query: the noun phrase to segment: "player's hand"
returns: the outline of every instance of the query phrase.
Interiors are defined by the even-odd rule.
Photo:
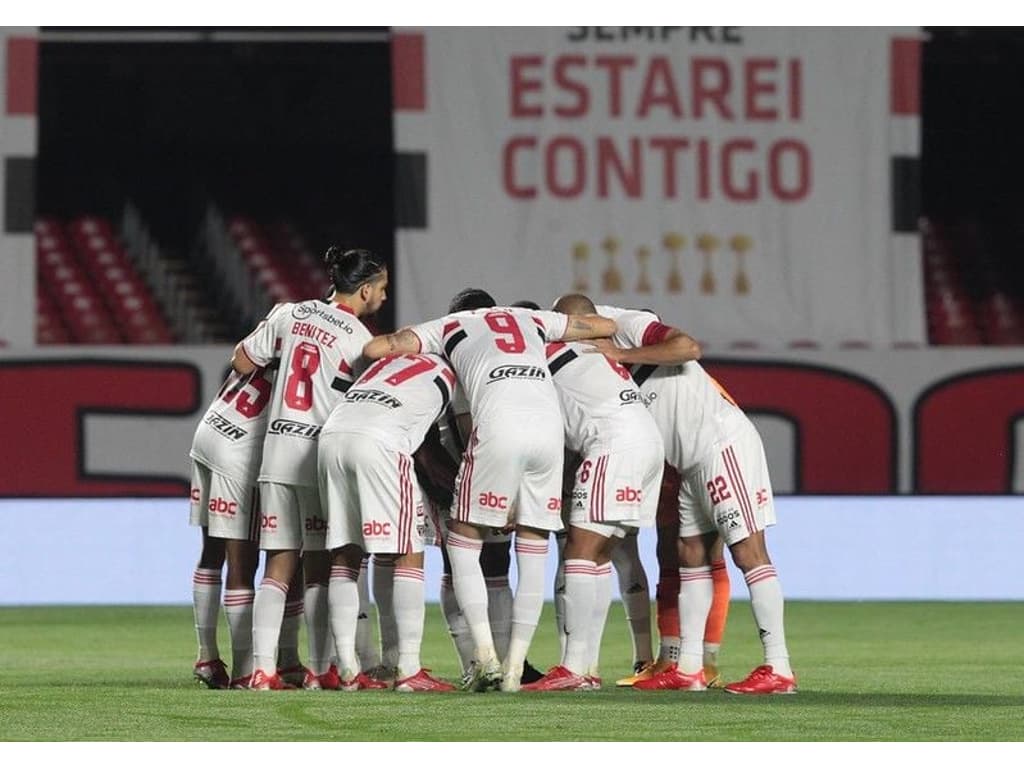
[[[610,339],[604,338],[582,341],[580,343],[590,347],[586,352],[602,353],[615,362],[622,362],[623,349],[615,345]]]

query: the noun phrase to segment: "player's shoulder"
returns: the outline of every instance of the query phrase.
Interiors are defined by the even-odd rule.
[[[654,310],[646,308],[627,308],[608,305],[596,305],[596,314],[616,320],[623,319],[631,319],[655,321],[660,322],[660,317]]]

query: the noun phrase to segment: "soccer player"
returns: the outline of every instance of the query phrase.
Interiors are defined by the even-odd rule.
[[[325,423],[319,439],[318,460],[320,494],[328,510],[327,544],[333,554],[329,593],[330,617],[338,654],[342,690],[357,690],[367,687],[366,675],[360,674],[355,642],[359,602],[356,580],[365,553],[393,556],[393,605],[398,657],[394,689],[401,692],[454,691],[455,687],[430,675],[419,663],[424,621],[423,545],[426,525],[422,495],[413,468],[412,455],[449,402],[456,383],[455,373],[444,359],[434,354],[387,356],[368,369],[345,394]]]
[[[662,324],[653,313],[600,306],[598,313],[615,319],[619,330],[611,341],[596,341],[595,347],[618,362],[629,365],[663,437],[667,461],[678,471],[682,479],[679,494],[679,602],[681,646],[678,664],[633,686],[643,690],[660,689],[705,690],[702,641],[713,597],[712,559],[715,545],[722,539],[746,581],[765,659],[746,679],[724,686],[727,692],[741,694],[796,693],[796,679],[791,668],[784,630],[784,603],[780,582],[766,549],[764,529],[776,522],[771,487],[761,439],[755,427],[731,397],[697,362],[701,353],[699,344],[681,330]]]
[[[680,476],[674,468],[666,463],[659,500],[656,523],[657,537],[656,553],[659,567],[659,578],[656,590],[657,620],[660,647],[657,660],[634,664],[634,675],[616,681],[618,686],[629,687],[667,670],[678,663],[681,643],[679,609],[679,561],[678,557]],[[704,671],[708,687],[721,688],[724,684],[719,672],[717,658],[725,628],[730,604],[730,582],[724,559],[723,544],[720,539],[711,549],[712,564],[713,600],[704,633]],[[637,559],[636,567],[642,568]]]
[[[611,552],[627,532],[653,526],[664,461],[662,437],[627,369],[582,343],[557,343],[547,344],[548,366],[562,405],[566,448],[580,456],[567,517],[569,527],[563,558],[565,593],[565,647],[561,662],[540,680],[522,688],[535,691],[584,690],[600,686],[596,662],[610,600]],[[566,297],[555,303],[554,311],[569,314],[595,314],[594,305],[582,297]]]
[[[334,291],[330,304],[316,300],[285,304],[266,325],[237,345],[233,359],[235,370],[244,374],[271,361],[279,342],[281,366],[270,400],[269,420],[259,476],[261,523],[261,549],[267,552],[265,574],[254,603],[253,630],[254,671],[250,688],[278,690],[286,686],[274,672],[278,638],[289,582],[299,566],[301,549],[306,588],[304,598],[309,647],[309,674],[303,684],[307,688],[336,688],[341,684],[331,664],[327,606],[330,558],[325,549],[326,516],[320,504],[316,463],[317,437],[331,410],[364,367],[360,351],[372,335],[359,318],[376,312],[385,300],[389,274],[383,261],[369,250],[346,250],[332,245],[325,256]]]
[[[482,289],[466,289],[454,300],[460,312],[374,339],[364,348],[364,355],[375,360],[390,354],[442,353],[451,363],[469,398],[473,427],[457,481],[456,503],[446,542],[456,595],[475,641],[475,663],[467,688],[481,691],[500,686],[504,691],[518,691],[526,656],[543,604],[543,588],[549,533],[562,527],[560,511],[563,440],[559,402],[546,367],[545,342],[609,336],[615,331],[615,322],[595,315],[582,317],[496,306],[494,299]],[[507,656],[499,663],[488,619],[488,594],[479,560],[483,539],[489,529],[501,528],[515,524],[515,546],[519,579],[513,602],[512,628]]]
[[[190,451],[192,465],[190,524],[202,527],[203,548],[193,579],[193,604],[199,650],[193,673],[196,679],[213,688],[246,688],[252,675],[252,612],[255,574],[258,563],[259,516],[256,507],[256,478],[260,464],[270,399],[277,359],[244,375],[232,371],[207,409],[194,435]],[[219,654],[216,637],[221,598],[221,570],[226,557],[227,571],[223,600],[232,646],[232,671],[230,677]],[[271,320],[281,305],[273,308],[254,333]]]

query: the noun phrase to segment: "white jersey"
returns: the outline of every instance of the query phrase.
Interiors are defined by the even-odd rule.
[[[213,470],[218,474],[232,479],[245,486],[255,485],[261,461],[274,378],[279,361],[275,358],[267,365],[245,375],[232,371],[204,415],[194,435],[189,457]],[[283,305],[276,305],[250,336],[256,334]]]
[[[445,356],[450,361],[466,391],[475,425],[481,424],[496,416],[500,419],[511,413],[550,413],[554,419],[561,419],[557,396],[546,365],[545,342],[560,339],[565,333],[568,317],[559,313],[504,307],[496,307],[455,313],[410,328],[420,340],[421,351]]]
[[[640,387],[650,412],[662,433],[667,461],[684,475],[701,462],[713,456],[717,447],[749,423],[747,417],[718,383],[694,360],[681,365],[667,366],[636,365],[631,369],[634,379]],[[613,340],[618,346],[627,347],[649,346],[662,340],[668,330],[653,313],[598,305],[597,313],[615,320],[618,328]]]
[[[280,343],[280,367],[271,398],[267,431],[258,481],[315,487],[317,483],[316,440],[324,423],[335,405],[365,366],[361,351],[372,335],[359,319],[345,306],[313,300],[285,304],[271,319],[243,342],[242,349],[253,363],[263,366],[272,359],[276,347]]]
[[[451,399],[456,382],[455,373],[447,362],[438,355],[421,354],[385,357],[373,364],[352,386],[333,410],[324,425],[320,435],[321,442],[333,435],[344,434],[364,435],[398,452],[410,455],[419,447],[432,423],[441,416]]]
[[[548,366],[560,399],[565,425],[565,441],[568,448],[584,456],[599,447],[621,449],[661,442],[661,435],[653,419],[644,406],[641,392],[625,367],[579,342],[554,342],[547,345]]]

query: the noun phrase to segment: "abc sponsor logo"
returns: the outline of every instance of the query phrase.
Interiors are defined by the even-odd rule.
[[[327,521],[318,516],[315,515],[310,517],[305,518],[304,523],[305,530],[308,532],[324,532],[328,529]]]
[[[211,513],[229,516],[234,516],[238,510],[238,506],[237,502],[227,500],[223,498],[217,497],[210,500],[208,508]]]
[[[190,493],[190,503],[193,505],[198,505],[201,500],[201,492],[199,488],[192,487]]]
[[[627,487],[616,489],[615,501],[618,503],[635,504],[639,504],[642,500],[642,490]]]
[[[383,522],[372,520],[363,524],[362,529],[363,538],[381,538],[391,536],[392,532],[392,526],[390,522]]]
[[[278,517],[275,515],[261,515],[261,529],[265,531],[276,531],[278,528]]]
[[[548,499],[547,508],[548,512],[558,513],[561,511],[562,505],[561,499],[552,497]]]
[[[537,366],[525,365],[503,365],[491,370],[488,375],[488,384],[509,379],[528,380],[542,380],[546,379],[546,374],[543,368]]]
[[[488,491],[488,492],[479,494],[478,503],[483,508],[495,509],[504,511],[508,509],[508,496],[500,496]]]

